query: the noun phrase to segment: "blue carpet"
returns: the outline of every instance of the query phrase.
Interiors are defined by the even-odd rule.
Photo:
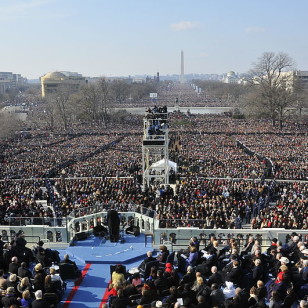
[[[144,234],[137,237],[130,235],[126,235],[124,243],[116,242],[118,243],[112,243],[108,240],[103,239],[103,240],[98,237],[91,235],[88,239],[81,241],[76,241],[76,246],[71,246],[66,249],[66,253],[84,263],[97,264],[95,263],[104,264],[127,264],[139,259],[145,257],[146,251],[153,248],[151,244],[147,244],[148,247],[145,247]]]
[[[71,246],[64,250],[60,250],[60,254],[61,256],[66,253],[70,255],[70,259],[75,261],[80,270],[82,270],[86,263],[92,264],[68,307],[70,308],[98,308],[100,304],[107,287],[110,280],[110,265],[119,264],[125,264],[127,269],[138,266],[145,257],[148,250],[153,250],[152,244],[149,242],[145,248],[144,235],[141,234],[140,236],[136,237],[132,235],[125,235],[125,243],[112,243],[109,241],[101,240],[100,238],[92,236],[85,240],[75,242],[75,246]],[[74,286],[74,281],[67,281],[67,289],[62,299],[60,306],[61,307]]]

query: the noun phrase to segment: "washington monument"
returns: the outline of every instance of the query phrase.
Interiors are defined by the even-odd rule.
[[[181,51],[181,70],[180,83],[184,84],[182,83],[184,83],[184,54],[182,49]]]

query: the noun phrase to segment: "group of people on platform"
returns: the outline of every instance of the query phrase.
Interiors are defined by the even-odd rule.
[[[21,307],[36,308],[42,308],[55,307],[60,301],[64,293],[66,286],[65,279],[68,278],[68,268],[70,268],[70,278],[77,279],[81,274],[75,262],[71,260],[68,255],[64,256],[63,260],[60,259],[58,251],[43,247],[44,243],[40,240],[32,250],[26,246],[27,243],[22,232],[21,232],[9,242],[0,241],[0,307],[7,308],[17,308]]]
[[[308,304],[306,300],[308,293],[308,241],[297,234],[292,232],[289,242],[283,244],[274,238],[266,251],[262,253],[260,243],[253,236],[249,236],[246,242],[240,244],[238,239],[231,238],[226,246],[220,245],[214,235],[210,237],[210,241],[205,245],[195,237],[191,238],[188,249],[170,253],[165,245],[161,245],[159,254],[154,257],[151,251],[147,251],[147,256],[133,272],[125,272],[125,267],[118,265],[112,275],[109,290],[109,305],[113,308],[135,307],[178,308],[296,308],[307,308]]]

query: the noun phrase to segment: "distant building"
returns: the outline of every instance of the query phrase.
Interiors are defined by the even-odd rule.
[[[222,81],[225,83],[233,84],[238,83],[240,79],[238,75],[233,71],[231,71],[227,73],[226,76],[224,76]]]
[[[147,81],[148,76],[144,77],[133,77],[133,78],[132,82],[135,83],[146,83]]]
[[[286,73],[292,75],[292,79],[293,81],[292,86],[294,86],[294,82],[296,81],[300,81],[302,86],[306,88],[308,88],[308,71],[303,71],[297,70],[292,72],[288,72]]]
[[[27,79],[23,77],[19,74],[14,74],[11,72],[0,72],[0,93],[4,93],[8,90],[11,89],[15,89],[21,87],[23,87],[26,83],[27,85]]]
[[[181,51],[181,69],[180,82],[181,84],[185,83],[184,67],[184,53],[182,49]]]
[[[301,86],[302,86],[307,89],[308,87],[308,71],[304,71],[296,70],[294,71],[289,71],[281,72],[280,74],[280,78],[281,82],[285,84],[288,89],[292,89],[292,91],[294,87],[296,82],[299,82]]]
[[[42,97],[46,97],[50,94],[55,93],[60,87],[67,86],[73,91],[71,92],[77,92],[80,88],[83,85],[87,83],[87,82],[86,78],[82,76],[82,75],[75,72],[70,72],[65,71],[61,72],[52,72],[48,73],[42,77],[41,76],[41,81]]]

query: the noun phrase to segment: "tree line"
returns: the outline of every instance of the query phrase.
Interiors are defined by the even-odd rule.
[[[242,83],[222,83],[219,81],[201,81],[195,80],[194,83],[203,89],[207,94],[224,99],[230,99],[234,102],[236,106],[241,108],[242,112],[247,116],[265,118],[270,118],[274,126],[278,124],[281,129],[284,121],[290,116],[296,117],[297,121],[302,120],[303,110],[308,107],[308,80],[304,80],[295,75],[294,60],[285,53],[264,52],[249,71],[242,79]]]
[[[119,107],[129,101],[139,102],[149,97],[149,93],[157,91],[157,84],[153,83],[132,83],[130,84],[125,81],[117,80],[111,82],[104,78],[102,78],[95,82],[91,82],[81,87],[78,92],[74,92],[70,86],[63,86],[58,88],[56,92],[49,95],[43,101],[44,107],[44,117],[51,129],[55,128],[55,123],[60,124],[64,130],[67,130],[71,121],[78,121],[96,123],[107,128],[110,122],[117,121],[123,116],[123,111],[114,112],[114,107]]]
[[[294,61],[288,54],[267,52],[260,56],[249,71],[243,76],[241,84],[235,83],[224,83],[216,81],[193,80],[194,84],[201,88],[207,95],[231,102],[234,107],[239,107],[244,116],[251,117],[270,118],[273,124],[282,127],[284,122],[287,118],[296,116],[298,123],[303,119],[303,111],[308,108],[308,82],[301,79],[294,75]],[[92,123],[107,128],[111,122],[122,122],[127,115],[123,110],[114,111],[114,107],[125,106],[128,102],[132,106],[137,103],[149,100],[149,93],[154,92],[163,93],[170,85],[170,81],[139,83],[129,83],[124,80],[107,81],[104,77],[94,82],[90,82],[82,87],[76,92],[69,86],[63,85],[45,99],[38,99],[38,104],[30,110],[27,124],[36,127],[44,126],[51,130],[58,129],[66,131],[70,128],[71,123],[78,122]],[[22,125],[11,116],[0,114],[1,119],[0,132],[2,137],[8,135],[8,131],[22,129]],[[16,90],[0,95],[0,103],[6,100],[17,102],[21,92]],[[40,96],[40,86],[36,85],[23,90],[25,94],[33,97]]]

